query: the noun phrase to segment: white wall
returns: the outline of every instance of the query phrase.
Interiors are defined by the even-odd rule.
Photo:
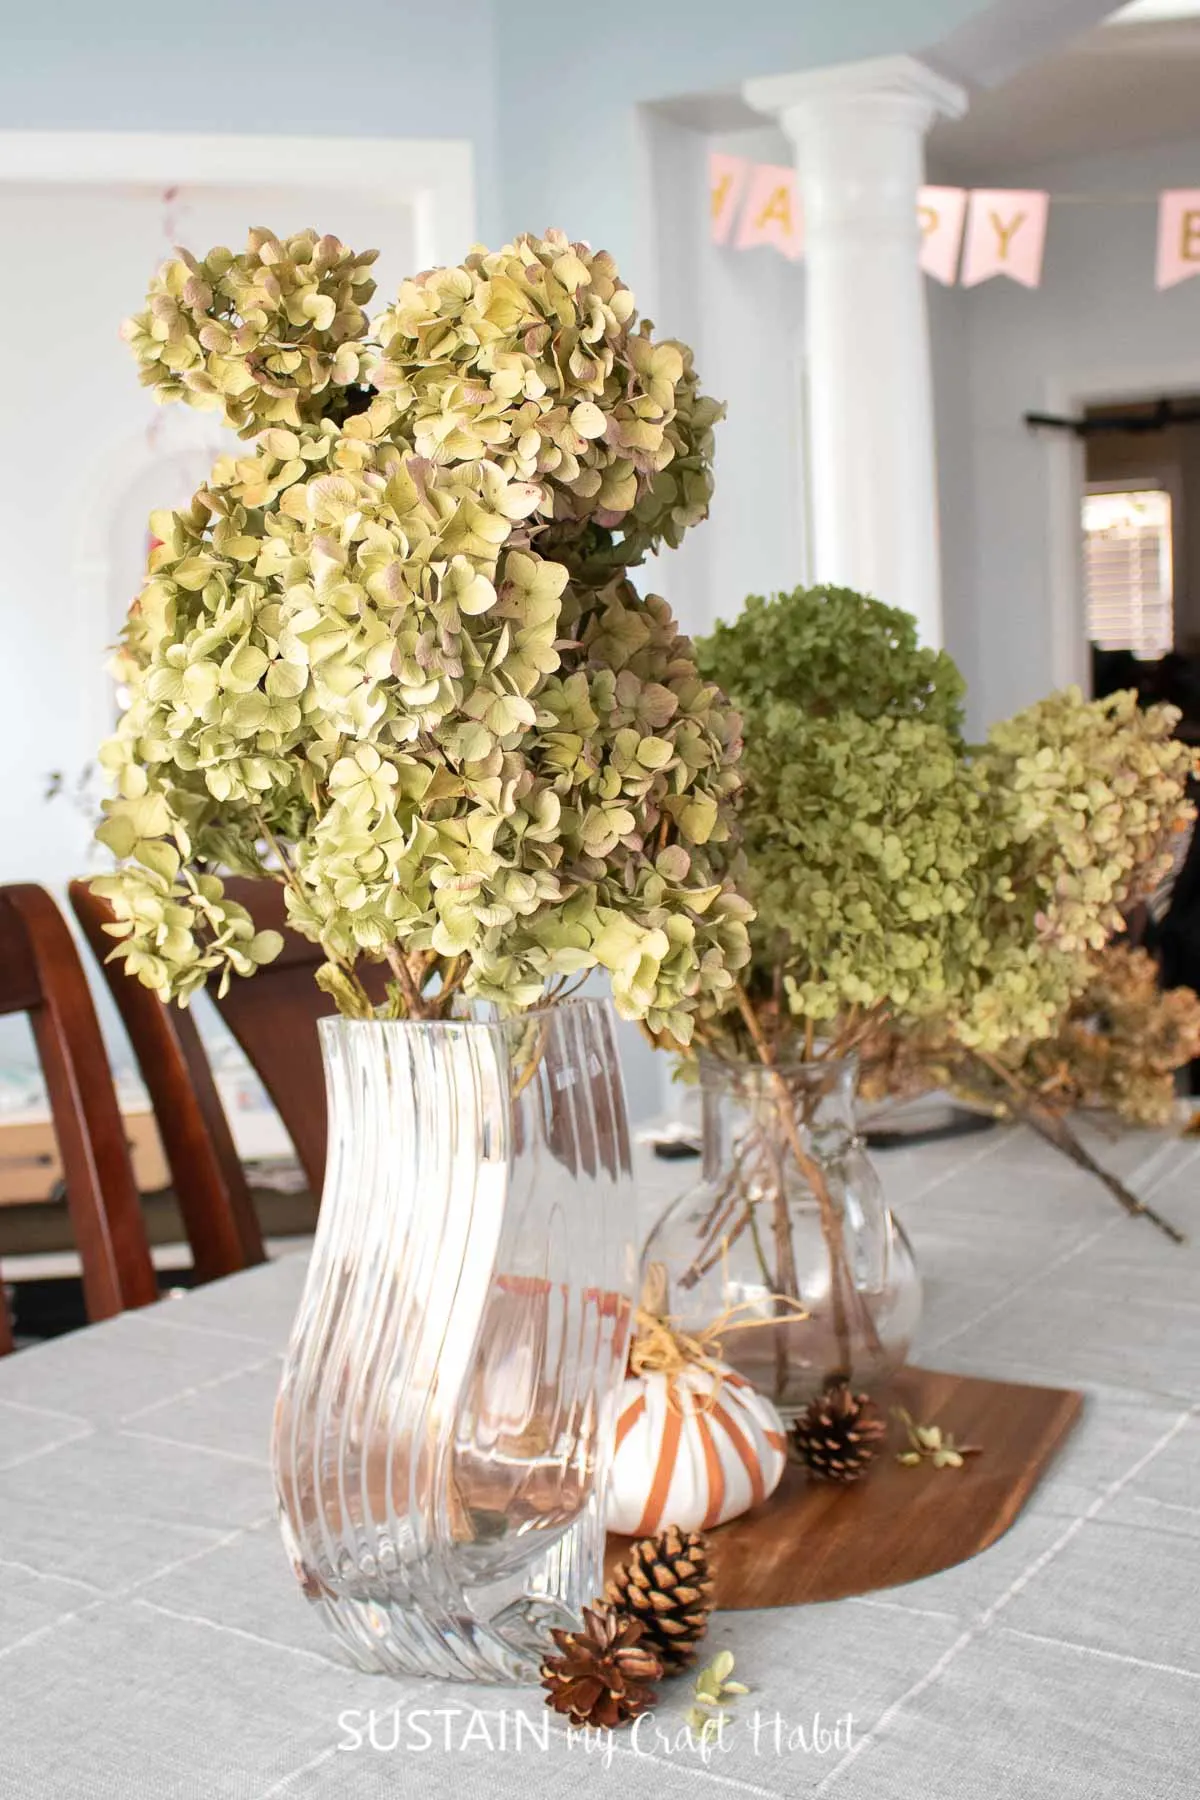
[[[705,133],[652,114],[647,121],[653,152],[653,198],[660,229],[648,275],[656,326],[693,346],[703,391],[727,404],[727,417],[716,427],[715,492],[709,522],[690,531],[679,550],[664,554],[646,574],[645,584],[666,594],[686,630],[698,634],[737,612],[746,595],[795,586],[805,578],[807,538],[803,464],[803,268],[767,246],[740,253],[712,244],[708,229],[708,154],[714,149],[757,160],[790,164],[791,155],[783,135],[770,127],[727,133]]]
[[[1042,288],[1031,292],[1003,279],[936,296],[933,321],[948,642],[968,678],[973,724],[982,725],[1030,702],[1070,675],[1070,655],[1082,667],[1083,630],[1078,591],[1060,569],[1062,544],[1077,530],[1076,490],[1062,479],[1071,449],[1056,436],[1029,433],[1021,419],[1027,411],[1059,410],[1072,399],[1132,397],[1159,389],[1196,391],[1200,375],[1200,282],[1193,280],[1159,294],[1154,285],[1157,189],[1200,185],[1200,136],[1193,142],[992,176],[993,183],[1090,196],[1147,196],[1138,202],[1051,204]]]

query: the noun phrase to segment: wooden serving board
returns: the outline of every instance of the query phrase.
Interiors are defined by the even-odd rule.
[[[917,1423],[942,1426],[958,1443],[982,1446],[961,1468],[908,1467],[896,1462],[896,1452],[907,1447],[902,1424],[892,1420],[888,1437],[868,1475],[851,1487],[812,1481],[792,1464],[769,1502],[711,1532],[717,1607],[743,1609],[828,1601],[906,1583],[959,1563],[987,1548],[1009,1529],[1080,1413],[1084,1397],[1078,1392],[990,1381],[908,1367],[877,1398],[882,1410],[904,1406]],[[609,1571],[627,1553],[630,1539],[609,1535],[606,1564]]]

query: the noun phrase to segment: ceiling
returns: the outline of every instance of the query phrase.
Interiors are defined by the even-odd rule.
[[[1007,178],[1023,167],[1200,136],[1200,6],[1188,6],[1185,0],[1140,0],[1121,17],[1074,40],[1066,49],[1024,69],[1001,87],[975,92],[962,120],[939,122],[929,136],[929,169],[933,179],[964,182]]]

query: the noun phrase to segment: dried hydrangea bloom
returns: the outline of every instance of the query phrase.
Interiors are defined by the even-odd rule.
[[[189,884],[199,870],[207,908],[222,904],[214,867],[282,877],[291,921],[326,951],[322,982],[349,1013],[368,1007],[354,968],[362,957],[391,964],[395,1013],[444,1011],[459,995],[526,1007],[596,966],[610,971],[617,1008],[663,1038],[687,1042],[696,1016],[719,1008],[748,952],[745,905],[730,881],[740,722],[713,684],[702,679],[664,601],[637,596],[625,567],[707,505],[703,412],[685,351],[651,341],[609,259],[550,237],[407,282],[373,349],[353,340],[376,388],[346,398],[323,337],[364,328],[349,315],[367,259],[327,253],[336,311],[315,310],[287,424],[257,374],[252,404],[225,384],[226,346],[198,332],[187,396],[210,379],[231,424],[262,426],[246,453],[222,457],[188,509],[151,520],[159,544],[123,634],[118,666],[130,703],[103,758],[118,785],[100,833],[124,865],[100,884],[118,912],[119,953],[149,986],[184,998],[217,969],[239,971],[273,951],[236,917],[203,913]],[[287,245],[287,268],[305,269],[328,241],[308,235]],[[254,263],[277,241],[256,233],[238,281],[262,285]],[[667,492],[678,446],[689,464]]]
[[[1086,702],[1077,688],[1067,688],[994,726],[972,763],[990,828],[986,868],[990,881],[981,923],[988,950],[952,1019],[954,1037],[968,1048],[996,1052],[1013,1040],[1030,1041],[1053,1033],[1065,1009],[1091,978],[1094,956],[1124,924],[1124,911],[1154,888],[1171,865],[1171,841],[1190,824],[1194,811],[1185,791],[1195,754],[1172,736],[1179,714],[1169,706],[1140,707],[1132,691]]]
[[[1149,1127],[1167,1126],[1175,1114],[1175,1072],[1200,1055],[1200,998],[1189,988],[1161,990],[1156,962],[1146,951],[1111,943],[1094,960],[1087,984],[1051,1038],[1032,1044],[1016,1067],[1028,1089],[1053,1109],[1065,1111],[1083,1106],[1108,1109],[1132,1123]]]
[[[381,350],[371,369],[371,380],[402,408],[418,454],[443,462],[490,457],[511,479],[537,487],[537,517],[556,526],[546,541],[579,575],[583,561],[598,557],[631,565],[661,542],[677,545],[684,529],[705,517],[711,493],[711,428],[722,409],[699,394],[690,351],[678,342],[653,342],[647,322],[637,325],[633,298],[609,256],[550,231],[544,241],[526,237],[498,252],[475,251],[458,268],[434,270],[404,283],[397,302],[376,321]],[[630,539],[614,555],[612,534],[619,529]]]
[[[746,862],[744,884],[757,909],[747,989],[762,1032],[785,1055],[814,1038],[841,1038],[862,1015],[919,1011],[960,987],[980,948],[976,911],[987,828],[961,736],[961,679],[948,657],[917,646],[914,622],[907,615],[847,590],[822,588],[756,600],[697,646],[703,671],[734,696],[745,720],[744,790],[740,814]],[[755,1054],[743,1017],[731,1011],[707,1029],[713,1047],[734,1058]]]
[[[378,253],[355,254],[334,238],[306,231],[284,241],[260,228],[250,233],[246,250],[240,255],[215,247],[201,262],[184,250],[163,265],[150,288],[145,311],[126,321],[122,330],[141,367],[141,378],[161,401],[179,399],[208,410],[222,411],[233,427],[247,437],[269,425],[299,426],[347,405],[344,392],[359,382],[368,320],[364,308],[376,289],[370,269]]]

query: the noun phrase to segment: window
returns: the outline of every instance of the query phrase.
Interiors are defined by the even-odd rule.
[[[1083,500],[1086,599],[1089,640],[1104,649],[1130,649],[1139,659],[1154,660],[1174,647],[1171,495],[1161,488],[1119,489],[1097,487],[1088,491]]]

